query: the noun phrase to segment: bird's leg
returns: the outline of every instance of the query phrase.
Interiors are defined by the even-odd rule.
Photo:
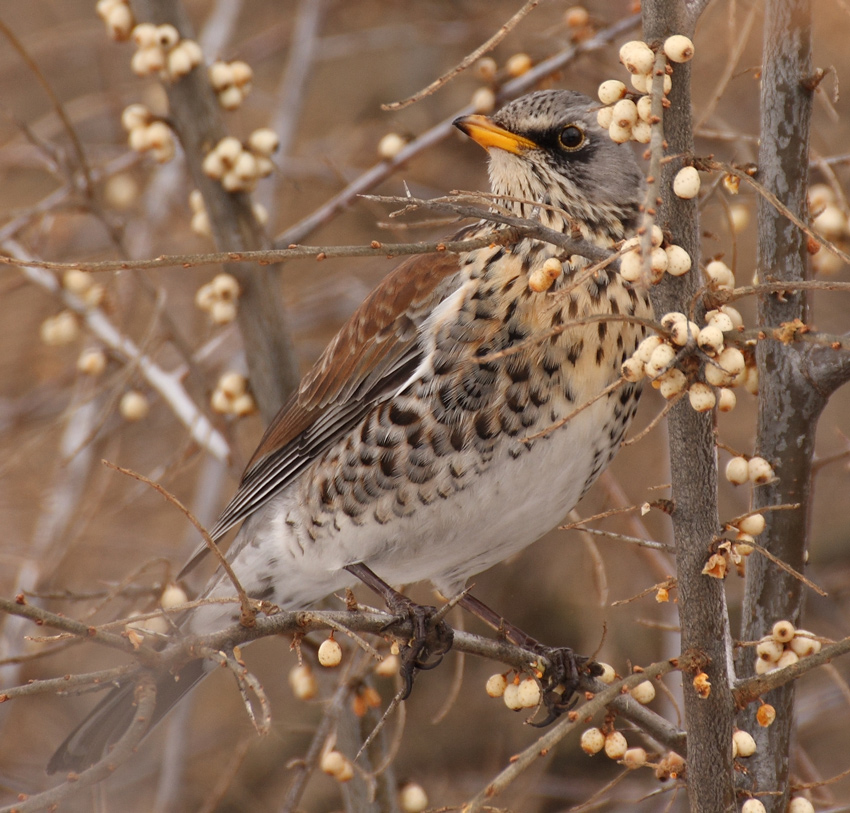
[[[391,614],[403,621],[411,620],[413,629],[413,635],[410,641],[400,648],[401,667],[400,672],[405,684],[405,689],[402,699],[406,699],[411,691],[416,671],[435,668],[441,661],[443,656],[451,648],[453,640],[453,630],[442,620],[432,625],[431,620],[437,611],[435,607],[418,604],[396,590],[378,576],[365,564],[357,563],[344,568],[382,597]]]
[[[542,644],[473,596],[467,593],[459,598],[459,605],[496,630],[515,645],[544,657],[550,664],[543,677],[543,702],[548,712],[546,719],[535,726],[543,727],[554,721],[563,713],[570,710],[577,701],[575,694],[579,687],[580,672],[584,671],[594,677],[602,674],[602,668],[588,657],[577,655],[568,647],[552,647]]]

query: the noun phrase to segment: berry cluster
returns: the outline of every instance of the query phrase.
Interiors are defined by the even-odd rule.
[[[216,94],[220,106],[226,110],[234,110],[240,107],[246,96],[250,93],[252,86],[253,72],[250,66],[242,61],[234,61],[229,63],[219,60],[210,65],[208,73],[210,82]]]
[[[220,181],[225,190],[229,192],[249,192],[255,189],[258,179],[270,175],[275,167],[270,157],[278,147],[278,137],[271,129],[261,128],[250,134],[247,145],[243,145],[239,140],[232,136],[225,137],[205,156],[203,163],[203,170],[207,176]]]
[[[673,276],[680,276],[688,272],[692,265],[691,257],[684,248],[675,244],[669,244],[663,247],[664,239],[660,226],[653,225],[650,237],[650,246],[649,267],[652,283],[658,283],[665,272]],[[628,239],[623,243],[619,269],[621,276],[629,282],[639,282],[643,277],[643,258],[641,251],[642,237],[640,235]]]
[[[211,406],[214,411],[220,414],[231,414],[241,417],[253,414],[258,410],[252,395],[248,390],[248,381],[241,373],[230,371],[221,376],[211,397]]]
[[[203,62],[203,55],[199,45],[195,41],[181,38],[177,28],[169,24],[155,25],[151,23],[141,23],[133,28],[131,37],[138,48],[131,61],[131,68],[136,75],[141,76],[157,74],[173,82],[186,75]]]
[[[760,640],[756,647],[756,653],[755,670],[757,674],[762,674],[789,666],[801,659],[818,653],[822,646],[820,640],[812,633],[806,630],[796,629],[790,621],[780,620],[773,625],[770,635],[766,636]]]
[[[238,301],[241,291],[238,281],[231,275],[224,272],[215,276],[212,281],[199,288],[195,297],[195,303],[198,308],[209,313],[211,320],[216,324],[226,324],[233,321],[237,315]]]
[[[707,324],[701,327],[681,312],[670,312],[662,317],[661,324],[668,336],[652,335],[642,341],[633,355],[622,364],[621,373],[627,381],[636,382],[647,376],[664,398],[669,400],[687,390],[691,407],[700,412],[709,411],[716,406],[725,413],[734,409],[737,399],[731,388],[748,384],[751,369],[744,354],[735,347],[725,345],[725,335],[742,325],[740,314],[734,308],[723,306],[706,314]],[[699,362],[706,361],[702,373],[704,381],[699,379]]]
[[[123,41],[128,40],[135,25],[135,21],[131,9],[127,0],[98,0],[96,7],[97,14],[103,21],[111,38],[117,41]]]
[[[124,109],[121,119],[123,128],[128,132],[128,140],[130,148],[141,153],[150,152],[158,163],[164,163],[169,161],[175,156],[176,146],[173,131],[164,121],[156,117],[144,104],[132,104]]]
[[[609,132],[610,138],[618,144],[633,140],[639,143],[649,143],[651,136],[651,125],[660,120],[652,114],[652,90],[655,83],[660,82],[664,97],[672,90],[672,81],[669,64],[664,71],[655,69],[656,55],[647,43],[637,40],[624,43],[619,52],[620,61],[630,73],[630,81],[636,93],[630,92],[623,82],[613,79],[604,81],[599,87],[598,96],[603,105],[597,115],[598,124]],[[673,35],[664,42],[663,51],[669,62],[686,62],[693,57],[694,49],[693,44],[688,38],[681,35]]]

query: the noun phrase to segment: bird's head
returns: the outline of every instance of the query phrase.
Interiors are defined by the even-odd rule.
[[[493,193],[503,198],[498,203],[523,217],[538,219],[550,227],[566,232],[569,221],[587,224],[590,237],[619,239],[634,228],[643,191],[643,178],[631,148],[627,145],[616,144],[597,123],[596,112],[601,104],[580,93],[564,90],[537,91],[517,99],[492,116],[470,115],[456,119],[453,124],[489,152],[489,175]],[[567,220],[550,210],[533,206],[541,203],[567,213]]]

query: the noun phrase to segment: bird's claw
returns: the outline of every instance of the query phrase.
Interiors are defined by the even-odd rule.
[[[575,706],[578,701],[576,693],[578,691],[582,672],[596,678],[602,674],[602,666],[585,656],[577,655],[569,647],[551,647],[539,645],[532,650],[547,660],[549,664],[542,678],[542,703],[548,714],[543,721],[531,724],[536,727],[546,727]]]
[[[442,620],[434,622],[433,617],[438,613],[435,607],[417,604],[402,595],[388,608],[396,618],[386,625],[386,629],[398,623],[412,622],[413,634],[409,641],[400,647],[401,673],[404,685],[402,699],[407,699],[412,690],[414,678],[417,671],[433,669],[441,663],[443,657],[451,648],[453,641],[453,629]]]

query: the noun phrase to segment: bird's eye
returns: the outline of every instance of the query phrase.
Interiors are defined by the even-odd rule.
[[[583,130],[574,123],[565,127],[559,135],[559,141],[562,147],[569,151],[574,151],[579,149],[585,142],[585,135]]]

